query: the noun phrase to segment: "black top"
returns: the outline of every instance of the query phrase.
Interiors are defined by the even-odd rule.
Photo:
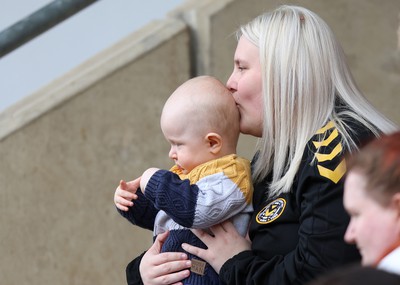
[[[252,241],[252,250],[240,253],[226,262],[220,270],[220,279],[227,284],[273,284],[286,285],[303,284],[329,269],[348,263],[359,262],[360,256],[355,246],[346,244],[344,240],[344,235],[349,221],[349,217],[343,208],[343,186],[346,167],[344,157],[347,151],[341,141],[341,136],[332,123],[328,123],[325,127],[318,131],[307,144],[299,169],[290,192],[271,199],[267,199],[268,185],[268,179],[254,186],[255,191],[253,198],[254,213],[250,224],[249,235]],[[352,128],[359,130],[354,133],[350,134],[358,145],[371,138],[373,134],[349,122]]]

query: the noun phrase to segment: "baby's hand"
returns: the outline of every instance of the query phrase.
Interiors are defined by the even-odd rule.
[[[139,188],[140,182],[141,177],[138,178],[130,182],[126,182],[123,180],[121,180],[119,185],[115,191],[114,198],[114,202],[117,208],[123,211],[128,211],[130,207],[134,204],[131,200],[135,200],[139,197],[136,194],[137,189]]]

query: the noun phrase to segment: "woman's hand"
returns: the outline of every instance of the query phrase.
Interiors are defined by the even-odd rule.
[[[229,259],[235,255],[243,251],[250,250],[251,248],[251,242],[239,234],[236,229],[230,221],[226,221],[210,228],[214,236],[213,236],[202,230],[196,229],[192,229],[192,231],[207,247],[207,249],[200,248],[184,243],[181,247],[188,252],[201,258],[208,262],[218,274],[223,264]]]
[[[147,285],[170,284],[177,285],[183,282],[179,282],[190,275],[189,269],[191,266],[191,262],[186,258],[188,258],[186,254],[179,252],[168,252],[160,253],[163,244],[168,236],[169,232],[166,232],[158,235],[154,243],[148,251],[144,255],[140,263],[139,269],[143,284]]]

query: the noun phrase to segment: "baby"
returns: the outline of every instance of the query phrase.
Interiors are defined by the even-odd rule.
[[[161,117],[161,129],[166,139],[171,145],[169,156],[176,163],[169,171],[156,168],[149,168],[137,179],[128,183],[121,181],[115,192],[114,201],[119,212],[132,223],[141,227],[153,230],[154,237],[163,232],[170,230],[168,238],[163,245],[162,251],[183,251],[180,244],[187,243],[205,248],[205,246],[188,228],[206,229],[227,219],[232,219],[233,223],[241,235],[246,235],[252,207],[251,203],[253,188],[251,180],[250,161],[235,155],[239,136],[239,113],[231,93],[219,80],[209,76],[201,76],[186,81],[168,99],[164,106]],[[219,284],[218,275],[210,265],[189,254],[192,264],[192,274],[184,280],[184,284]]]

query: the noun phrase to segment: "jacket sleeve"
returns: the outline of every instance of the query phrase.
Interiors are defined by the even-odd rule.
[[[140,189],[137,190],[138,199],[134,200],[134,204],[131,208],[130,206],[128,211],[122,211],[117,208],[117,211],[124,217],[133,224],[145,229],[153,230],[155,218],[158,212],[158,210],[154,206],[142,193]]]
[[[355,247],[346,244],[343,238],[349,219],[342,205],[343,177],[345,170],[345,162],[342,155],[333,153],[338,151],[336,146],[321,151],[325,154],[314,158],[313,153],[304,156],[293,190],[299,214],[298,242],[294,249],[284,255],[276,255],[268,259],[264,259],[253,250],[240,253],[227,261],[220,270],[220,279],[227,284],[277,284],[286,285],[303,284],[329,269],[351,262],[359,261],[359,255]],[[269,244],[265,242],[266,252],[269,247],[279,247],[279,244]],[[307,145],[306,153],[315,146]],[[273,233],[280,234],[283,242],[285,238],[285,233]]]
[[[201,179],[195,184],[190,184],[189,179],[181,180],[178,175],[166,170],[158,170],[150,179],[146,187],[145,196],[155,204],[155,207],[166,212],[174,221],[183,226],[189,228],[207,228],[233,216],[241,212],[249,206],[246,202],[246,198],[240,190],[238,186],[222,172],[207,176]]]
[[[126,272],[127,284],[130,285],[143,285],[139,269],[140,263],[142,259],[143,255],[147,252],[144,252],[139,256],[134,259],[128,264],[126,268]]]

